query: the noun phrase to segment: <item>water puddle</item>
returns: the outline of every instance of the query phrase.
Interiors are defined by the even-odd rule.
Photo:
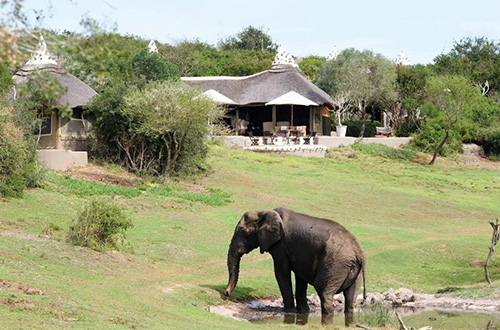
[[[378,330],[384,325],[399,328],[399,324],[395,315],[397,311],[401,316],[406,326],[417,329],[429,326],[435,329],[449,329],[500,330],[500,300],[476,300],[447,297],[438,297],[426,294],[415,294],[406,289],[400,289],[381,294],[372,294],[365,304],[355,312],[355,317],[358,323]],[[274,298],[242,302],[210,307],[210,312],[227,317],[258,324],[293,324],[317,327],[321,322],[319,297],[312,295],[307,298],[312,312],[306,314],[284,313],[282,307],[282,302],[280,298]],[[333,320],[333,324],[340,327],[344,325],[343,304],[342,295],[336,295],[333,299],[337,299],[336,310]]]
[[[421,310],[416,309],[411,311],[405,309],[394,309],[389,313],[389,317],[386,322],[386,326],[392,326],[399,329],[399,324],[396,319],[395,312],[400,312],[406,326],[418,329],[426,326],[430,326],[434,329],[451,329],[456,330],[460,329],[491,330],[500,330],[500,316],[496,314],[459,311]],[[277,324],[320,325],[322,320],[318,311],[308,314],[276,313],[272,315],[268,312],[261,313],[254,311],[251,316],[250,322],[258,324]],[[344,317],[341,311],[334,316],[333,325],[339,326],[343,326],[344,322]],[[363,311],[356,311],[355,316],[357,321],[362,324],[369,324]],[[376,329],[381,327],[374,324],[372,319],[371,327]]]

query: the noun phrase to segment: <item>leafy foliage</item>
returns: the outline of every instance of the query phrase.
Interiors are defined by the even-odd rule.
[[[357,110],[357,114],[361,119],[360,137],[364,136],[365,130],[365,124],[367,116],[366,110],[369,106],[384,109],[392,105],[396,97],[394,86],[395,76],[395,71],[392,63],[381,55],[368,51],[361,52],[352,48],[343,50],[336,59],[325,63],[321,68],[318,80],[318,84],[331,95],[335,99],[341,96],[347,97],[353,108]]]
[[[439,114],[425,126],[429,126],[429,137],[434,141],[430,144],[434,146],[433,158],[429,164],[433,164],[437,156],[450,136],[455,131],[452,130],[461,117],[466,106],[473,99],[480,96],[479,90],[470,83],[468,79],[460,76],[444,76],[430,77],[426,91],[427,97],[433,104]]]
[[[362,124],[363,123],[359,120],[346,120],[343,124],[347,126],[347,129],[346,136],[356,137],[360,136],[360,132]],[[383,127],[382,123],[381,123],[377,121],[372,121],[370,120],[365,122],[365,130],[364,137],[374,137],[376,134],[376,127]]]
[[[483,84],[488,80],[492,93],[500,91],[500,65],[498,64],[500,60],[500,44],[483,37],[475,37],[477,38],[466,37],[455,43],[451,51],[447,54],[442,54],[436,57],[434,68],[440,74],[448,74],[461,75],[467,78],[475,84]]]
[[[162,58],[160,54],[156,53],[150,53],[147,49],[143,49],[132,58],[132,65],[134,73],[137,77],[144,77],[146,81],[157,81],[178,80],[180,76],[179,69],[176,65],[171,62],[166,61]]]
[[[5,105],[0,98],[0,197],[21,197],[25,188],[36,183],[36,176],[39,171],[34,145],[25,139],[23,132],[15,123],[13,112],[12,108]]]
[[[263,27],[257,28],[250,25],[244,29],[234,37],[230,37],[225,40],[219,41],[219,47],[226,50],[229,49],[241,50],[260,51],[265,51],[274,52],[277,47],[270,36],[265,32]]]
[[[306,57],[301,61],[298,63],[299,67],[304,73],[309,80],[314,82],[317,80],[321,66],[325,63],[326,59],[323,57],[311,55],[311,56]]]
[[[123,116],[129,119],[131,124],[129,130],[130,135],[126,141],[130,147],[136,140],[147,139],[149,147],[145,147],[149,156],[150,170],[167,177],[175,171],[179,160],[192,160],[191,154],[198,157],[198,161],[205,158],[206,152],[205,147],[198,149],[187,149],[185,144],[204,146],[204,137],[209,131],[209,122],[216,122],[222,115],[222,109],[211,100],[205,97],[200,97],[198,92],[193,89],[188,89],[178,83],[150,83],[142,90],[132,90],[125,98],[125,105],[122,111]],[[133,169],[138,161],[142,163],[142,159],[134,159],[127,148],[123,148]],[[184,161],[182,165],[186,166],[188,162]],[[197,160],[191,166],[197,166]],[[179,157],[184,150],[183,156]]]
[[[111,249],[118,249],[125,237],[125,231],[133,226],[131,220],[127,217],[121,209],[110,200],[102,199],[94,199],[85,204],[81,212],[73,225],[69,229],[68,241],[73,244],[91,248],[96,250]]]

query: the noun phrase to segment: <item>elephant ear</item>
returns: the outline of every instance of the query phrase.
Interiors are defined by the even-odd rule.
[[[282,219],[278,213],[273,210],[259,212],[259,228],[257,232],[257,237],[259,242],[260,248],[261,253],[267,252],[270,248],[273,245],[280,240],[283,236],[283,223]]]

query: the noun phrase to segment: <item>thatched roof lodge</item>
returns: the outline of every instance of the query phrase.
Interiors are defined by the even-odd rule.
[[[16,87],[27,81],[29,76],[34,74],[47,73],[52,77],[64,88],[64,92],[57,102],[58,106],[62,107],[68,105],[73,111],[72,118],[61,118],[58,111],[44,117],[44,124],[41,131],[39,143],[39,149],[46,149],[86,150],[85,144],[89,127],[88,119],[83,117],[82,111],[82,107],[88,103],[97,93],[89,86],[76,77],[63,70],[49,54],[47,50],[47,46],[41,34],[40,36],[37,47],[32,57],[13,77],[14,82]]]
[[[280,47],[272,66],[269,70],[245,77],[186,77],[180,78],[189,86],[199,88],[202,92],[212,91],[228,99],[234,103],[225,103],[228,107],[228,123],[236,133],[242,134],[246,131],[253,131],[257,135],[263,131],[270,131],[272,134],[277,126],[306,126],[309,132],[315,131],[319,134],[330,135],[330,112],[327,108],[332,108],[333,101],[328,94],[315,85],[306,78],[291,56]],[[309,102],[293,103],[296,98],[290,98],[288,102],[282,98],[280,102],[276,103],[271,102],[291,92],[295,92]]]

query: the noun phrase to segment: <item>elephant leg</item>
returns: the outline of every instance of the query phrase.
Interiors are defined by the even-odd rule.
[[[334,309],[335,305],[334,304],[333,296],[333,292],[329,291],[324,291],[322,292],[318,292],[318,295],[320,299],[321,303],[321,323],[324,325],[328,325],[333,323]]]
[[[356,298],[357,286],[357,281],[354,282],[354,283],[343,292],[345,300],[344,312],[345,316],[345,324],[346,326],[350,326],[355,324],[354,319],[354,307],[357,297]]]
[[[275,276],[277,281],[282,295],[284,307],[285,311],[293,312],[295,311],[295,307],[291,277],[291,270],[287,263],[282,261],[276,261],[273,255],[274,263]]]
[[[296,275],[295,274],[296,284],[296,291],[295,295],[296,303],[296,308],[298,313],[308,313],[310,309],[309,308],[307,300],[307,289],[308,283]]]

